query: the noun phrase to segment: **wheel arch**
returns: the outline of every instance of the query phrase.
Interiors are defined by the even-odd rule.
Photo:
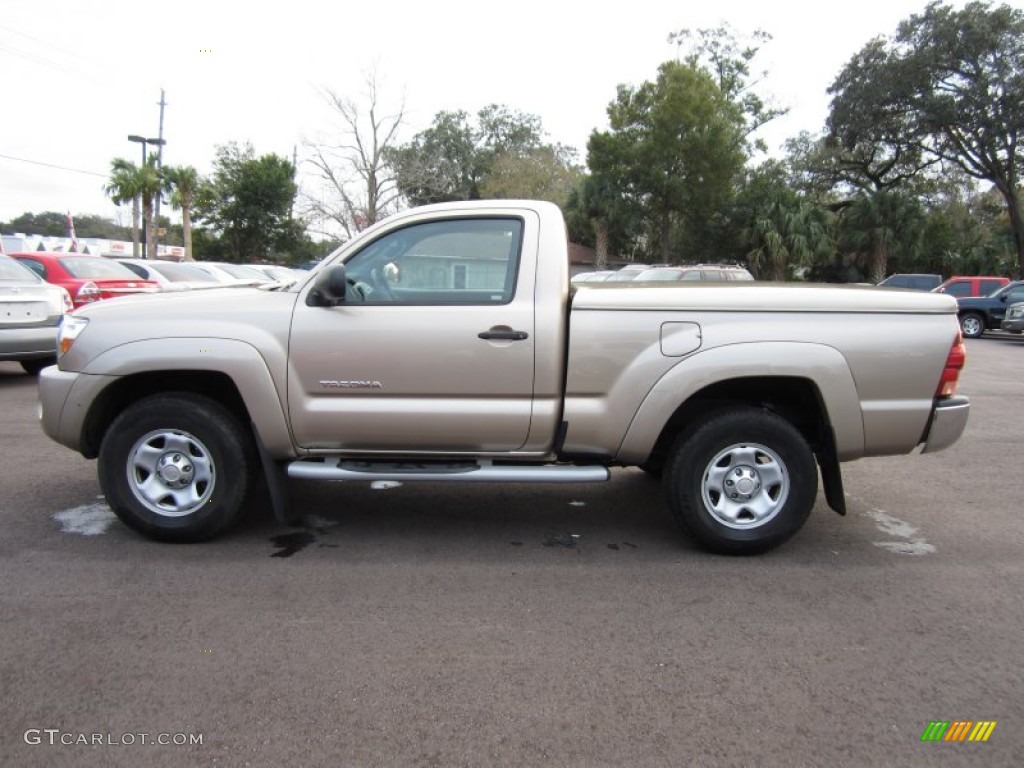
[[[95,458],[98,454],[104,435],[117,415],[133,404],[149,396],[160,394],[187,393],[202,395],[223,405],[244,425],[249,426],[250,414],[236,384],[227,373],[212,371],[178,370],[162,370],[138,373],[118,378],[101,392],[91,405],[82,426],[81,453],[87,458]]]
[[[664,450],[680,432],[709,409],[739,404],[763,406],[784,415],[799,428],[807,429],[806,437],[812,446],[820,445],[822,432],[835,434],[835,454],[841,462],[863,456],[865,444],[864,424],[860,400],[853,374],[843,355],[832,346],[787,341],[724,346],[694,355],[672,368],[652,387],[636,412],[615,457],[626,464],[646,463],[656,450]]]
[[[646,461],[657,463],[664,459],[678,436],[694,424],[707,418],[712,414],[739,406],[755,406],[774,412],[793,424],[816,453],[820,451],[825,434],[832,429],[819,389],[810,379],[793,376],[748,376],[715,382],[696,392],[677,407],[665,423],[652,446]]]

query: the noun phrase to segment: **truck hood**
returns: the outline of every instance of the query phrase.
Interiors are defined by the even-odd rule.
[[[1001,303],[997,298],[984,297],[964,297],[957,299],[959,307],[963,309],[968,308],[981,309],[985,309],[997,306]]]
[[[127,318],[134,322],[149,323],[172,319],[177,322],[186,321],[194,317],[206,322],[224,317],[236,318],[239,314],[254,313],[261,315],[271,306],[278,303],[281,296],[290,296],[289,305],[293,304],[296,296],[290,292],[272,292],[250,287],[224,287],[197,291],[169,291],[152,294],[135,294],[92,303],[76,310],[75,314],[91,320],[111,321],[115,322]]]
[[[223,339],[241,342],[259,349],[286,348],[292,312],[298,293],[289,291],[268,291],[251,288],[227,288],[122,297],[101,301],[75,311],[72,315],[89,321],[69,352],[60,361],[61,370],[84,370],[96,356],[123,345],[156,340],[177,339]]]
[[[675,283],[632,286],[628,283],[583,283],[578,286],[572,303],[573,309],[632,310],[638,309],[749,312],[805,312],[951,314],[957,313],[957,302],[952,296],[919,291],[907,291],[866,286],[811,284],[756,283],[730,284],[695,283],[686,285]]]

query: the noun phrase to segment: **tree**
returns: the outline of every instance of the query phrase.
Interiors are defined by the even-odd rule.
[[[1004,5],[996,7],[984,2],[971,2],[959,10],[934,2],[900,24],[892,39],[874,39],[848,63],[830,89],[833,98],[829,126],[845,148],[868,142],[880,144],[893,154],[900,149],[924,155],[959,167],[973,178],[992,183],[1003,199],[1011,225],[1018,274],[1024,272],[1024,214],[1021,207],[1021,170],[1024,159],[1024,98],[1024,11]]]
[[[784,165],[775,161],[767,161],[751,172],[739,193],[734,215],[735,223],[740,225],[749,263],[759,274],[767,273],[771,280],[780,281],[787,279],[789,272],[797,267],[806,267],[815,262],[831,257],[835,250],[830,228],[830,215],[826,209],[792,190],[788,184]]]
[[[164,166],[163,175],[171,190],[171,204],[174,209],[180,209],[182,213],[182,232],[186,261],[193,261],[192,227],[191,214],[199,188],[200,179],[195,168],[191,166]]]
[[[436,114],[431,127],[419,133],[408,143],[395,149],[390,156],[395,169],[399,188],[412,205],[479,198],[478,185],[481,173],[476,157],[477,149],[475,131],[469,120],[469,114],[463,111],[451,112],[444,111]]]
[[[156,237],[156,228],[154,224],[154,204],[157,197],[163,190],[165,185],[158,166],[158,157],[154,155],[149,155],[144,164],[138,168],[138,194],[140,199],[146,236],[146,244],[144,254],[147,258],[153,259],[157,258]]]
[[[133,257],[138,258],[140,254],[139,224],[140,220],[140,193],[142,181],[139,167],[127,160],[120,158],[115,158],[111,164],[111,173],[109,181],[104,190],[116,205],[122,205],[130,201],[132,205],[132,229]]]
[[[340,123],[332,142],[306,142],[316,174],[331,195],[327,200],[307,194],[307,212],[318,218],[333,222],[349,237],[397,210],[400,196],[388,158],[404,118],[404,104],[389,113],[381,108],[380,87],[375,73],[368,76],[365,107],[328,89],[322,94]]]
[[[545,143],[540,119],[536,116],[520,112],[501,105],[492,104],[480,110],[473,121],[466,111],[438,112],[431,127],[419,133],[409,142],[390,153],[400,191],[412,205],[503,196],[517,190],[539,192],[540,198],[561,204],[565,202],[576,174],[575,149]],[[548,173],[552,180],[545,185],[539,177]]]
[[[626,249],[626,244],[629,238],[629,227],[635,220],[633,212],[614,182],[601,175],[592,173],[581,178],[567,200],[564,210],[571,241],[592,244],[595,250],[595,268],[599,270],[606,268],[611,253],[622,254]]]
[[[918,200],[891,190],[882,190],[872,193],[862,192],[842,214],[840,220],[840,240],[843,246],[864,257],[867,263],[867,271],[872,281],[878,283],[887,276],[889,260],[895,256],[914,256],[920,248],[924,224],[924,215]]]
[[[635,88],[621,85],[616,98],[608,107],[610,131],[592,133],[588,145],[588,164],[592,171],[618,186],[631,205],[642,212],[650,225],[652,240],[663,261],[672,261],[673,229],[690,227],[720,211],[732,193],[733,183],[745,160],[743,141],[744,122],[740,109],[730,101],[705,70],[678,62],[662,63],[656,80]]]
[[[0,222],[0,229],[28,234],[58,237],[65,235],[67,225],[67,212],[46,211],[38,214],[27,212],[5,223]],[[104,217],[88,214],[75,214],[74,219],[76,231],[79,238],[125,239],[130,237],[130,231],[117,225],[113,220]]]
[[[675,44],[680,51],[686,46],[691,50],[684,61],[691,66],[703,68],[711,73],[723,94],[737,105],[745,117],[744,135],[749,139],[758,129],[770,121],[787,113],[788,109],[768,106],[753,89],[767,76],[767,70],[759,73],[751,83],[751,64],[760,49],[760,44],[771,41],[772,35],[762,30],[755,30],[746,41],[739,40],[730,25],[724,24],[716,28],[684,29],[669,35],[669,42]],[[752,143],[756,148],[765,151],[764,142],[759,140]]]
[[[225,258],[235,261],[245,261],[264,258],[271,248],[290,245],[295,232],[291,222],[291,211],[297,189],[294,179],[294,165],[288,160],[275,154],[267,154],[257,157],[252,146],[231,143],[217,147],[213,176],[201,182],[195,204],[196,217],[210,226],[221,237]]]
[[[479,191],[482,198],[489,199],[501,198],[546,200],[562,206],[567,200],[581,174],[580,170],[567,159],[559,147],[543,146],[522,153],[512,152],[500,152],[494,158],[489,173],[480,184]]]

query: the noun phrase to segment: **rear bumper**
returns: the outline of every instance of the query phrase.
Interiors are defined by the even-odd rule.
[[[935,452],[945,449],[957,441],[965,429],[968,420],[970,405],[968,398],[961,396],[956,396],[938,402],[933,410],[929,425],[924,437],[922,453]]]
[[[54,325],[41,327],[29,328],[6,328],[0,327],[0,360],[20,360],[51,356],[56,353],[56,343],[58,328]]]

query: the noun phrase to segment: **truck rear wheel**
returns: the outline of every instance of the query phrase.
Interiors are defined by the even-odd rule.
[[[817,494],[818,476],[813,454],[805,439],[792,424],[776,414],[757,408],[735,408],[709,417],[677,440],[665,469],[665,485],[669,505],[678,523],[707,550],[727,554],[752,554],[768,550],[786,541],[802,527],[811,511]]]
[[[126,525],[149,537],[165,541],[190,542],[209,538],[227,527],[240,512],[253,476],[254,452],[251,438],[229,411],[210,398],[188,393],[149,396],[128,407],[114,420],[103,439],[99,453],[98,472],[101,488],[111,508]]]

